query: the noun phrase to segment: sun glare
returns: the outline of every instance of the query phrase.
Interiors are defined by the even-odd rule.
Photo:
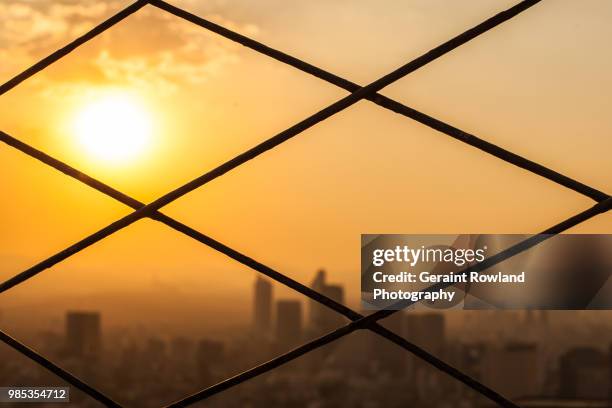
[[[123,161],[130,160],[143,153],[150,144],[153,128],[151,116],[142,103],[131,95],[117,93],[100,97],[85,103],[75,116],[73,124],[74,132],[83,149],[93,157],[107,161]]]

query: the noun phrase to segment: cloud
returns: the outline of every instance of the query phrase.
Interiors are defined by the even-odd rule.
[[[88,2],[84,4],[67,4],[44,1],[33,3],[21,1],[8,1],[0,4],[0,45],[3,49],[18,47],[28,52],[41,47],[56,43],[78,34],[78,30],[107,14],[112,5],[101,2]]]
[[[173,92],[185,85],[202,84],[227,66],[238,61],[241,47],[212,33],[151,6],[147,6],[81,48],[67,61],[59,61],[50,69],[41,74],[35,84],[45,88],[45,94],[53,94],[53,88],[65,93],[70,86],[81,87],[89,82],[98,84],[127,85],[152,89],[157,92]],[[118,2],[78,1],[57,1],[45,0],[34,2],[10,0],[0,4],[0,58],[8,63],[0,67],[0,75],[13,74],[80,35],[124,6]],[[238,23],[220,14],[219,6],[215,5],[215,15],[204,15],[216,22],[248,35],[257,35],[258,27],[252,24]]]

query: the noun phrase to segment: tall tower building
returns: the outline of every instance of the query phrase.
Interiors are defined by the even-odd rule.
[[[272,285],[268,280],[264,279],[259,275],[254,285],[254,305],[253,326],[256,333],[262,334],[266,334],[270,333],[272,318]]]
[[[312,299],[309,299],[309,326],[312,328],[316,327],[321,318],[320,316],[322,311],[325,308],[317,302]],[[311,283],[310,288],[320,293],[323,292],[326,280],[326,271],[320,268],[317,272],[312,282]]]
[[[76,357],[85,357],[90,358],[99,356],[101,349],[101,317],[99,312],[83,312],[69,311],[66,315],[66,350],[69,355]]]
[[[512,342],[501,348],[494,348],[487,350],[483,363],[483,378],[487,379],[490,386],[504,395],[513,399],[532,396],[540,394],[541,384],[541,366],[538,357],[538,349],[535,343]]]
[[[446,351],[445,317],[442,313],[430,312],[421,314],[419,323],[422,339],[422,345],[433,353],[438,356],[444,356]]]
[[[405,314],[404,319],[403,333],[405,338],[434,355],[444,359],[446,356],[447,349],[445,329],[446,327],[444,314],[439,312],[433,312],[419,313],[412,311]],[[417,387],[421,391],[427,391],[425,387],[429,387],[439,382],[440,377],[430,370],[427,364],[413,355],[408,354],[407,359],[409,375],[413,378]]]
[[[591,347],[578,347],[569,350],[559,358],[560,393],[563,397],[572,399],[605,400],[608,396],[608,388],[610,369],[608,365],[608,359],[605,353],[598,349]]]
[[[290,347],[298,345],[302,339],[302,306],[300,301],[296,300],[279,300],[276,305],[276,338],[278,343],[283,347]]]
[[[195,358],[200,379],[204,382],[209,382],[214,381],[224,361],[225,346],[223,342],[209,339],[201,339],[197,346]]]
[[[369,352],[378,370],[387,372],[396,377],[406,374],[407,370],[407,366],[406,362],[408,358],[409,354],[398,353],[397,345],[379,336],[369,336],[368,339],[370,351]],[[382,326],[396,333],[400,336],[404,337],[405,317],[404,311],[399,311],[394,314],[379,321]],[[372,313],[371,311],[366,311],[362,314],[366,315]]]
[[[310,308],[309,327],[314,333],[321,334],[330,331],[339,327],[346,322],[345,318],[340,314],[313,300],[309,300],[309,304]],[[344,304],[344,288],[340,285],[331,285],[326,282],[326,271],[321,269],[317,273],[311,284],[311,288],[339,303]]]

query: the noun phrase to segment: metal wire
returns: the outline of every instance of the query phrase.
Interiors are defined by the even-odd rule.
[[[513,17],[541,0],[526,0],[498,14],[368,85],[363,87],[185,11],[160,0],[139,1],[127,7],[74,41],[29,68],[0,87],[0,96],[143,7],[150,4],[278,60],[347,90],[351,94],[216,168],[146,205],[1,131],[0,140],[21,151],[121,202],[136,210],[132,213],[8,280],[0,284],[0,294],[117,231],[144,217],[150,217],[262,273],[349,318],[351,323],[270,361],[175,403],[171,406],[184,406],[204,399],[270,370],[359,329],[369,329],[395,343],[479,392],[501,406],[516,407],[514,403],[400,336],[376,323],[397,311],[384,310],[364,316],[249,257],[159,212],[162,207],[282,143],[362,99],[366,99],[395,112],[411,118],[508,162],[532,172],[598,201],[595,206],[562,222],[535,236],[488,259],[470,270],[485,269],[546,239],[609,209],[611,205],[611,196],[513,153],[384,96],[379,94],[379,90]],[[120,406],[93,388],[11,337],[0,332],[1,340],[102,403],[111,406]],[[437,290],[435,285],[427,290]]]
[[[226,255],[242,264],[262,273],[343,315],[353,321],[358,320],[365,317],[328,297],[245,255],[159,212],[152,214],[152,218]],[[107,195],[136,209],[144,206],[144,204],[83,173],[64,163],[0,131],[0,140],[36,159],[86,184]],[[421,348],[376,323],[374,323],[368,328],[416,355],[438,369],[452,376],[477,391],[495,400],[503,406],[512,406],[496,392],[483,384],[461,372],[447,363],[428,353]]]
[[[493,144],[474,135],[469,133],[378,93],[374,94],[364,98],[393,112],[410,118],[454,138],[535,174],[539,175],[593,199],[597,201],[605,200],[608,195],[594,188],[577,181],[546,167]],[[346,79],[250,38],[172,5],[162,0],[152,0],[151,4],[174,15],[260,53],[298,69],[313,76],[351,92],[358,90],[361,86]]]
[[[83,35],[79,37],[67,45],[56,51],[0,86],[0,96],[11,90],[24,81],[70,53],[80,46],[89,41],[142,8],[150,2],[143,0],[138,0],[101,23]]]
[[[520,3],[494,16],[435,48],[364,87],[339,100],[283,131],[195,179],[166,194],[149,204],[118,220],[6,281],[0,284],[0,293],[5,291],[49,268],[95,243],[135,222],[194,190],[219,177],[250,160],[283,143],[322,121],[347,108],[364,98],[375,93],[421,67],[504,22],[542,0],[525,0]]]
[[[0,330],[0,340],[14,349],[23,355],[29,358],[64,380],[99,401],[110,407],[120,407],[120,405],[107,396],[67,371],[63,369],[17,340]]]
[[[229,388],[240,384],[247,380],[258,376],[287,363],[307,353],[323,346],[349,334],[358,329],[370,328],[373,324],[413,304],[418,303],[418,301],[405,300],[399,305],[394,305],[394,308],[400,306],[402,309],[383,309],[352,322],[342,327],[258,366],[239,374],[174,403],[168,407],[182,407],[211,397]],[[610,209],[612,205],[612,200],[608,198],[606,202],[597,204],[590,208],[565,220],[541,233],[527,239],[469,268],[469,271],[479,272],[495,265],[544,241],[582,222]],[[425,289],[424,292],[433,292],[452,286],[452,283],[438,283]],[[494,401],[503,407],[518,407],[514,403],[499,395],[499,399]],[[494,399],[481,390],[477,391],[493,400]],[[415,350],[414,354],[423,359],[419,352]],[[458,273],[467,273],[468,269]],[[458,375],[464,375],[459,370]]]

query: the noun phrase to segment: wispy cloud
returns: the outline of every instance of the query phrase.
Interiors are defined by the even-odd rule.
[[[231,42],[152,7],[146,7],[113,28],[78,51],[78,57],[70,59],[70,63],[57,62],[57,68],[43,73],[35,83],[44,86],[45,93],[53,93],[55,89],[64,92],[73,85],[79,87],[89,82],[152,88],[157,92],[174,92],[179,86],[203,83],[227,66],[239,60],[240,48]],[[0,75],[7,75],[24,68],[32,62],[73,39],[121,8],[124,4],[119,2],[75,1],[56,1],[46,0],[33,2],[11,0],[0,3],[0,58],[4,62],[0,68]],[[238,23],[220,14],[219,7],[215,5],[215,14],[205,16],[248,35],[257,35],[258,27],[252,24]]]

